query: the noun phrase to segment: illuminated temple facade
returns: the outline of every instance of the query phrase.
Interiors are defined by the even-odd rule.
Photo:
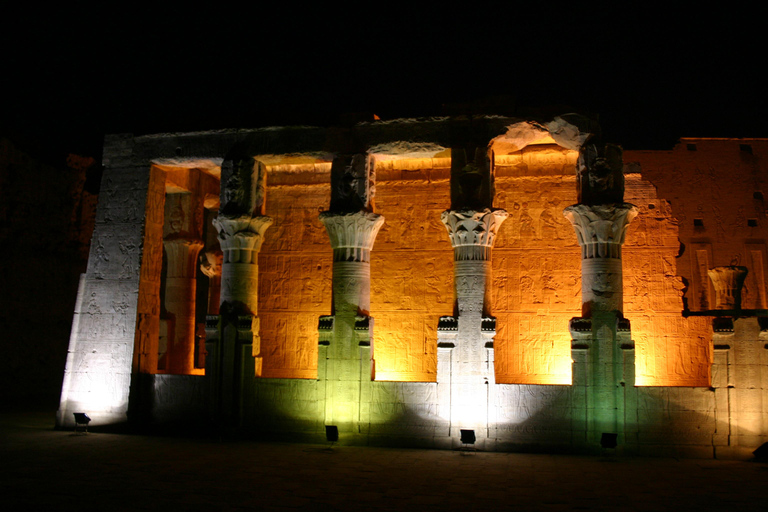
[[[592,451],[615,444],[624,452],[743,458],[768,440],[768,300],[766,290],[768,220],[766,210],[768,139],[684,139],[671,151],[627,151],[603,141],[596,126],[572,114],[543,122],[485,116],[362,123],[350,128],[293,127],[142,136],[110,135],[104,145],[104,173],[87,271],[81,276],[57,423],[72,427],[74,412],[87,412],[95,426],[131,422],[154,425],[212,424],[221,430],[311,440],[324,439],[326,426],[337,426],[341,442],[448,448],[461,446],[461,430],[474,430],[478,449],[492,450]]]

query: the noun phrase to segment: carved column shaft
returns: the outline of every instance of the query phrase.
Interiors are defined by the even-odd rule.
[[[220,216],[212,221],[218,232],[218,237],[223,253],[223,258],[221,276],[221,291],[220,298],[221,304],[228,303],[241,313],[256,315],[258,310],[258,254],[264,239],[264,233],[273,221],[271,217],[246,215],[236,216]]]
[[[635,206],[624,203],[620,204],[590,205],[580,204],[567,207],[564,212],[565,217],[571,222],[576,232],[582,251],[582,305],[584,317],[590,317],[593,312],[601,311],[606,312],[614,311],[621,314],[623,310],[623,291],[621,249],[629,223],[638,214]]]
[[[460,320],[462,316],[478,316],[489,314],[488,305],[488,289],[487,285],[490,281],[490,261],[492,248],[498,228],[508,215],[506,211],[485,209],[481,211],[467,210],[447,210],[440,216],[447,229],[454,251],[454,283]]]
[[[485,317],[490,315],[488,286],[491,281],[491,253],[497,230],[508,214],[504,211],[486,208],[482,210],[448,210],[442,213],[441,218],[447,229],[454,251],[454,281],[458,318],[444,317],[438,327],[438,345],[440,349],[440,362],[438,366],[438,382],[447,384],[449,391],[441,393],[441,408],[445,406],[449,410],[450,432],[451,437],[458,437],[461,428],[475,429],[482,441],[487,424],[488,412],[488,387],[493,369],[488,364],[495,328],[487,329],[493,320]],[[451,324],[456,326],[454,331]]]
[[[333,269],[333,292],[334,314],[368,315],[370,308],[370,253],[377,234],[384,222],[384,218],[376,213],[360,211],[353,213],[339,213],[325,212],[320,215],[320,219],[326,228],[334,254]]]
[[[165,308],[174,327],[172,336],[169,332],[166,369],[170,373],[190,374],[194,369],[195,312],[196,290],[196,265],[198,254],[204,245],[201,240],[181,238],[168,238],[164,242],[167,258],[167,267],[165,295]]]
[[[624,402],[622,391],[625,377],[625,351],[618,325],[623,318],[623,291],[621,249],[629,223],[637,214],[637,207],[624,203],[610,204],[579,204],[567,207],[564,211],[565,217],[572,223],[582,250],[582,317],[571,320],[571,328],[573,339],[573,385],[585,387],[585,411],[587,443],[597,444],[604,434],[622,434],[624,427],[622,413]]]

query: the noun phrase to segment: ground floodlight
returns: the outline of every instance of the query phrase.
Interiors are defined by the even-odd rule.
[[[73,413],[75,421],[75,432],[78,432],[78,427],[84,427],[83,433],[87,433],[87,428],[89,423],[92,419],[85,413],[81,412]]]
[[[759,460],[763,461],[768,460],[768,442],[763,444],[755,450],[753,451],[753,455]]]
[[[337,426],[330,425],[326,425],[325,428],[327,441],[333,443],[338,441],[339,435]]]
[[[617,433],[602,433],[600,443],[602,448],[617,448]]]
[[[475,444],[476,438],[474,430],[468,429],[460,429],[460,439],[463,444]]]

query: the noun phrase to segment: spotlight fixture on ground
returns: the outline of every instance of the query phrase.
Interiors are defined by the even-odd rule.
[[[79,427],[83,427],[83,433],[87,434],[87,429],[91,419],[86,413],[81,412],[77,413],[73,413],[75,420],[75,433],[79,432]]]
[[[463,445],[474,445],[476,438],[474,430],[468,429],[460,429],[460,439]]]
[[[613,433],[602,433],[600,443],[602,448],[617,448],[617,434]]]
[[[764,461],[768,460],[768,443],[765,443],[752,452],[757,460]]]
[[[339,435],[337,426],[329,425],[325,425],[326,436],[326,440],[332,444],[338,441]]]

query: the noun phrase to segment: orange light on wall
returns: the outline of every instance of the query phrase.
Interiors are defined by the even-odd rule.
[[[682,301],[684,285],[677,266],[680,247],[677,221],[673,217],[668,201],[658,197],[656,188],[639,174],[627,174],[625,200],[636,205],[640,212],[629,227],[623,252],[625,316],[631,320],[632,337],[636,348],[636,386],[709,386],[712,360],[711,345],[711,326],[705,317],[684,318]]]
[[[260,377],[268,378],[300,378],[311,379],[317,377],[318,318],[331,312],[332,251],[324,228],[318,218],[319,211],[326,210],[330,195],[329,175],[325,173],[326,183],[283,185],[275,178],[267,191],[267,214],[275,220],[265,235],[265,241],[259,254],[259,296],[260,346],[253,349],[262,360]],[[320,175],[317,180],[323,179],[323,173],[315,173]]]
[[[434,381],[436,377],[437,357],[437,324],[440,316],[453,314],[453,251],[445,228],[440,219],[440,214],[450,203],[449,168],[431,169],[428,165],[427,169],[407,171],[408,180],[391,180],[392,172],[378,171],[376,210],[385,217],[385,223],[379,232],[371,256],[371,313],[375,320],[373,353],[375,361],[375,380],[406,381]]]

